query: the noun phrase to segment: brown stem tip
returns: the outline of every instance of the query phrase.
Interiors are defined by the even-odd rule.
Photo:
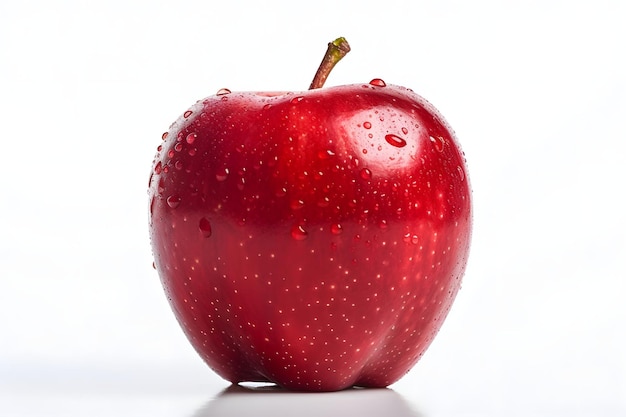
[[[350,51],[350,47],[347,41],[343,36],[328,44],[328,48],[311,84],[309,90],[320,88],[323,86],[331,71],[338,62]]]

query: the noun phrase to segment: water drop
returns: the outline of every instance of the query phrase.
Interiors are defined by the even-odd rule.
[[[407,144],[406,140],[396,135],[392,134],[389,134],[385,135],[385,140],[392,146],[400,148],[406,146]]]
[[[156,165],[154,169],[154,171],[156,174],[160,174],[162,171],[162,164],[160,160]]]
[[[402,129],[401,129],[404,135],[405,133],[405,135],[408,134],[408,129],[406,127],[402,127]]]
[[[175,155],[175,151],[172,149],[171,148],[168,152],[168,157],[172,158]]]
[[[302,96],[296,96],[298,97],[294,97],[291,101],[292,104],[296,104],[302,101],[305,98]]]
[[[157,152],[161,152],[163,147],[161,146],[163,145],[158,145],[157,150]]]
[[[183,167],[183,163],[179,160],[177,160],[174,165],[177,170],[181,170]]]
[[[305,240],[308,236],[308,231],[307,233],[301,225],[297,225],[292,228],[291,233],[292,238],[299,241]]]
[[[343,227],[341,226],[342,225],[337,223],[331,225],[331,233],[337,235],[342,233],[343,231]]]
[[[229,169],[227,168],[223,168],[219,170],[218,170],[216,174],[216,179],[219,181],[225,181],[229,174]]]
[[[438,152],[443,152],[444,148],[444,143],[445,143],[443,138],[439,136],[437,137],[430,136],[430,140],[433,144],[435,148]]]
[[[193,144],[196,138],[197,138],[197,134],[195,133],[190,133],[186,138],[186,142],[189,144]]]
[[[360,175],[362,179],[367,180],[371,179],[372,175],[372,171],[367,168],[363,168],[360,172]]]
[[[199,224],[199,228],[203,236],[203,237],[207,238],[211,236],[212,232],[211,224],[210,224],[209,220],[204,217],[200,219]]]
[[[222,88],[218,90],[216,94],[217,96],[221,96],[226,95],[231,93],[231,90],[230,90],[226,88]]]
[[[166,140],[169,134],[168,132],[164,132],[162,135],[162,140]]]
[[[320,150],[318,153],[318,158],[321,159],[327,159],[330,157],[335,155],[335,153],[331,150]]]
[[[464,181],[465,177],[465,174],[463,168],[461,166],[457,166],[457,170],[461,181]]]
[[[330,201],[329,197],[325,196],[322,199],[317,202],[317,206],[323,208],[328,207],[330,203]]]
[[[263,107],[263,110],[268,110],[272,105],[268,103],[269,104],[265,104]]]
[[[284,187],[280,187],[276,189],[274,193],[276,197],[284,197],[287,193],[287,189]]]
[[[169,207],[174,208],[178,207],[181,201],[181,199],[179,196],[175,195],[171,195],[166,200]]]
[[[376,79],[372,79],[369,84],[375,86],[381,87],[385,87],[386,85],[386,84],[383,80],[379,78],[374,78]]]
[[[363,127],[366,129],[371,129],[372,125],[371,123],[366,121],[366,122],[363,123]]]
[[[188,118],[193,112],[191,110],[187,110],[183,115],[184,118]]]
[[[403,241],[407,243],[417,244],[418,242],[418,236],[414,234],[408,233],[406,233],[403,237]]]
[[[295,199],[290,202],[290,206],[292,210],[298,210],[304,207],[304,201],[300,199]]]
[[[384,219],[379,222],[379,227],[382,229],[386,229],[388,226],[388,222]]]
[[[182,142],[181,144],[180,142],[175,144],[174,149],[176,152],[180,152],[181,151],[183,147]]]

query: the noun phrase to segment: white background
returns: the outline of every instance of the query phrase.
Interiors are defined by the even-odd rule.
[[[0,415],[161,415],[176,416],[245,415],[244,403],[254,415],[306,412],[326,404],[325,414],[377,415],[447,416],[468,415],[580,415],[617,416],[626,414],[626,206],[624,198],[626,174],[626,3],[622,1],[319,1],[117,1],[25,0],[0,3]],[[326,85],[366,82],[376,77],[414,89],[438,107],[456,131],[468,159],[475,204],[474,240],[464,285],[442,331],[421,362],[389,392],[365,394],[343,393],[307,405],[311,397],[268,395],[240,401],[218,393],[228,385],[209,370],[192,351],[169,310],[152,263],[147,228],[147,185],[151,162],[163,131],[191,104],[225,86],[233,90],[306,90],[328,42],[339,36],[347,37],[353,50],[335,69]],[[365,399],[377,398],[378,409]]]

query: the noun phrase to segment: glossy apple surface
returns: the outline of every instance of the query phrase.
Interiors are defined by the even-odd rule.
[[[385,387],[402,377],[420,359],[440,328],[459,289],[468,256],[471,232],[471,193],[464,156],[451,129],[432,105],[410,90],[375,80],[369,83],[325,88],[296,93],[221,92],[196,103],[173,124],[158,149],[150,177],[150,231],[155,264],[175,315],[194,348],[213,370],[228,381],[269,381],[294,390],[332,391],[354,386]]]

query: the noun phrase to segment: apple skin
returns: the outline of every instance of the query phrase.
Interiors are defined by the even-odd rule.
[[[154,160],[149,185],[151,242],[157,271],[176,318],[196,351],[215,372],[230,382],[267,381],[295,391],[335,391],[353,386],[386,387],[401,378],[422,356],[440,328],[461,285],[470,246],[472,223],[471,193],[465,159],[452,130],[433,106],[409,89],[374,80],[368,84],[345,85],[295,93],[223,92],[199,101],[170,126]]]

